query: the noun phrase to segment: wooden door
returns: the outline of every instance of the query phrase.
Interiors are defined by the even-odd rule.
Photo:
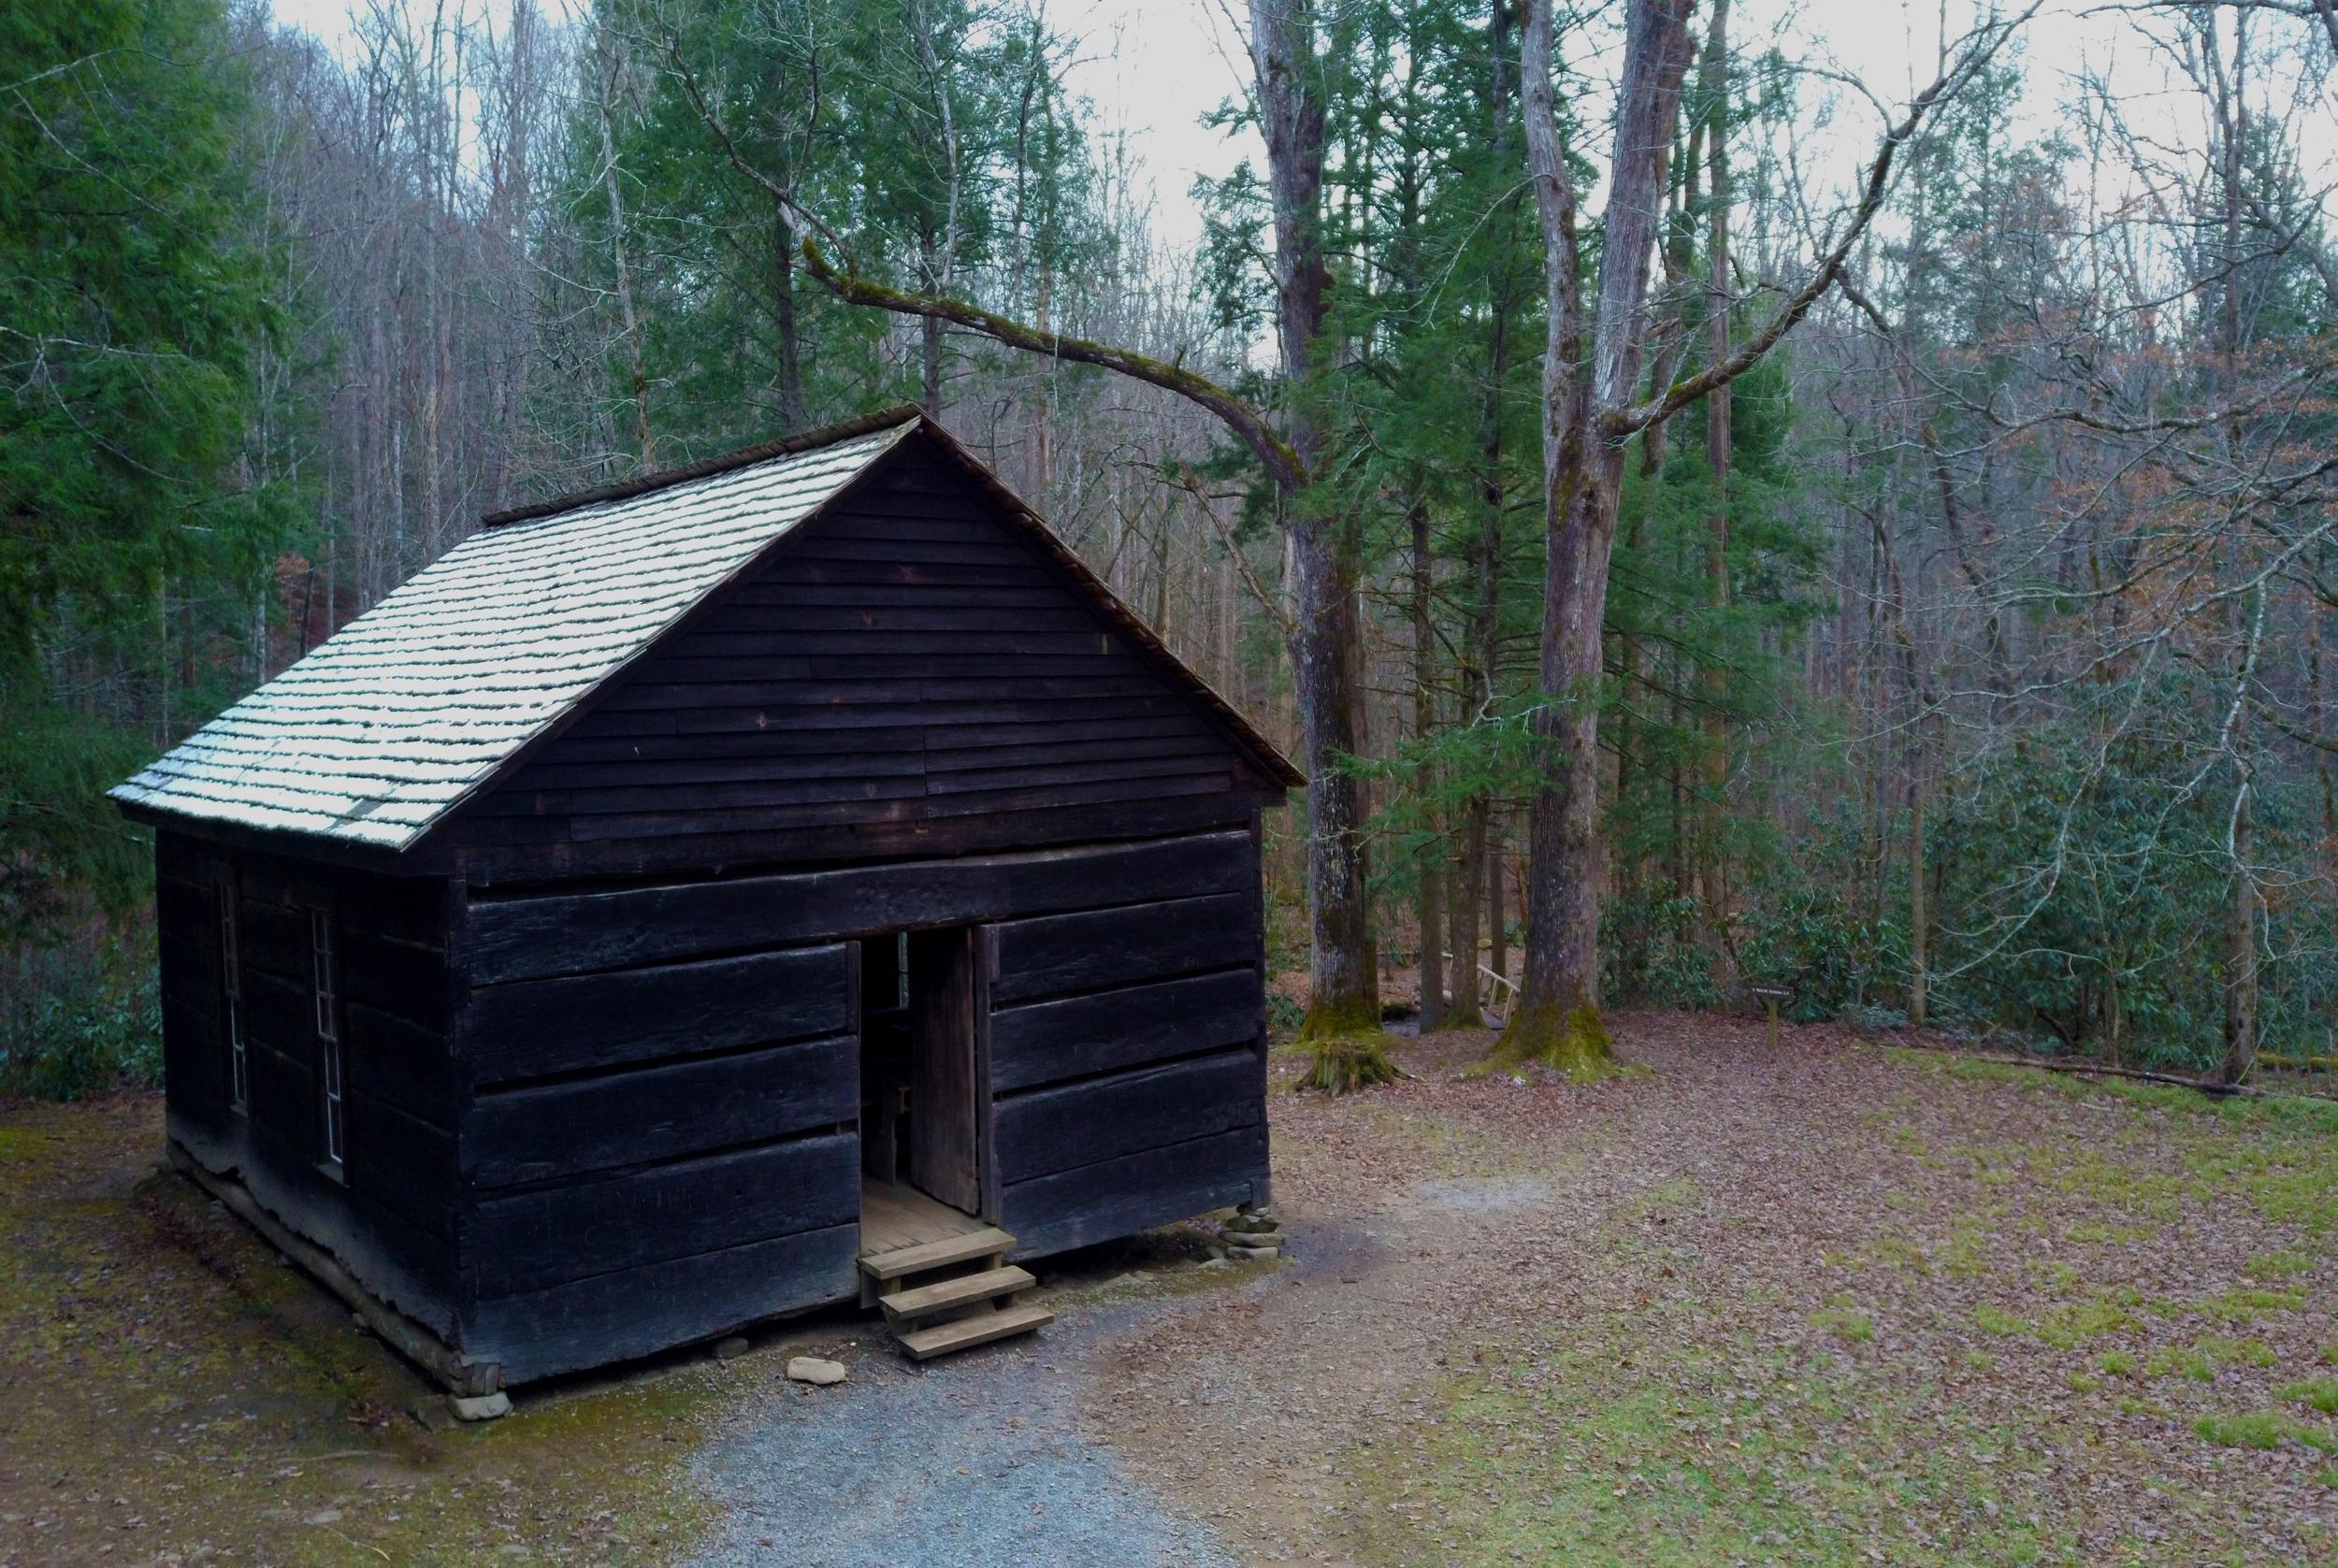
[[[979,1088],[975,1047],[975,969],[972,929],[961,928],[909,934],[910,1101],[908,1162],[910,1181],[931,1196],[969,1214],[980,1214],[982,1205],[976,1106]]]

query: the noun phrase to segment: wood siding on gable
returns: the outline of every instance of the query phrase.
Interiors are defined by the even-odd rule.
[[[1224,798],[1230,820],[1242,820],[1258,794],[1279,794],[1162,668],[1113,630],[1056,564],[969,481],[912,442],[784,544],[769,565],[672,635],[451,828],[461,844],[503,851],[815,827],[960,822],[1004,813],[1100,810],[1135,803]]]

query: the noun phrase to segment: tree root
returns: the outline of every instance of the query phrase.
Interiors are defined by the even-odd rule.
[[[1319,1089],[1335,1097],[1395,1080],[1397,1073],[1381,1043],[1383,1037],[1376,1032],[1321,1037],[1305,1042],[1313,1051],[1313,1062],[1299,1082],[1299,1087]]]
[[[1565,1009],[1550,1005],[1515,1007],[1487,1063],[1493,1071],[1514,1071],[1531,1062],[1549,1067],[1576,1083],[1594,1082],[1626,1071],[1614,1059],[1609,1036],[1596,1009],[1586,1003]]]

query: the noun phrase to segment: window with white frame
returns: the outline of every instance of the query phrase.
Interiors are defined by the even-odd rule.
[[[338,952],[329,911],[311,910],[312,987],[319,1054],[320,1109],[324,1164],[337,1173],[344,1165],[345,1132],[343,1072]]]
[[[230,1106],[237,1114],[249,1115],[249,1067],[241,1003],[241,975],[237,894],[233,882],[224,882],[215,888],[220,931],[223,1030],[226,1043]]]

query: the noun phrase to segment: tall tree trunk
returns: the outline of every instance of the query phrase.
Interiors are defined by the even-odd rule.
[[[773,308],[777,335],[779,413],[784,427],[792,432],[809,428],[810,417],[802,386],[795,283],[797,236],[785,209],[775,203],[772,221],[774,252]]]
[[[1480,405],[1480,446],[1478,486],[1481,518],[1474,562],[1475,596],[1459,669],[1461,724],[1468,726],[1490,722],[1500,648],[1500,590],[1504,551],[1504,395],[1508,372],[1510,296],[1506,259],[1498,246],[1489,268],[1489,313],[1486,377]],[[1478,954],[1480,913],[1489,874],[1490,792],[1478,790],[1461,806],[1461,854],[1455,867],[1449,1028],[1483,1029]],[[1490,144],[1499,150],[1510,139],[1508,0],[1494,0],[1489,26],[1490,80],[1488,94]]]
[[[635,417],[637,471],[647,472],[656,468],[655,448],[649,417],[642,332],[631,286],[623,192],[613,139],[614,101],[619,89],[621,69],[608,28],[602,27],[598,39],[602,68],[598,111],[605,194],[610,207],[610,234],[615,287],[628,366],[630,393]]]
[[[1604,611],[1625,446],[1595,423],[1594,410],[1627,406],[1638,388],[1646,328],[1644,305],[1664,166],[1689,55],[1688,0],[1630,0],[1588,387],[1580,368],[1582,346],[1578,222],[1573,186],[1558,137],[1551,73],[1551,0],[1528,0],[1521,44],[1528,160],[1545,239],[1549,331],[1543,373],[1545,527],[1548,544],[1537,708],[1532,731],[1540,784],[1530,800],[1524,984],[1496,1051],[1503,1060],[1540,1059],[1577,1076],[1604,1072],[1611,1053],[1598,1009],[1598,931],[1602,858],[1597,800],[1600,768],[1597,731]]]
[[[1705,669],[1705,785],[1701,915],[1708,967],[1717,985],[1729,986],[1731,907],[1728,790],[1731,769],[1730,735],[1726,713],[1727,678],[1725,663],[1715,658]],[[1714,0],[1700,73],[1699,94],[1708,121],[1709,219],[1708,351],[1712,364],[1724,363],[1731,352],[1730,203],[1727,154],[1728,102],[1726,26],[1729,0]],[[1716,614],[1715,637],[1721,636],[1720,619],[1731,601],[1727,554],[1733,429],[1731,388],[1725,381],[1708,395],[1706,451],[1713,501],[1708,517],[1706,571],[1709,606]]]
[[[1508,976],[1508,922],[1505,899],[1505,869],[1508,859],[1508,834],[1500,817],[1492,817],[1489,823],[1489,840],[1483,892],[1488,919],[1488,966],[1494,974]]]
[[[1345,766],[1355,753],[1362,684],[1361,634],[1358,617],[1359,541],[1349,520],[1325,513],[1314,494],[1289,496],[1297,597],[1293,660],[1308,772],[1308,856],[1313,942],[1310,1000],[1301,1037],[1319,1043],[1310,1081],[1335,1091],[1393,1075],[1376,1045],[1354,1043],[1378,1035],[1380,1018],[1357,782]],[[1305,475],[1320,475],[1327,441],[1314,380],[1324,357],[1329,279],[1320,223],[1326,128],[1310,0],[1251,0],[1252,49],[1262,131],[1267,147],[1280,345],[1289,407],[1289,442]]]
[[[2251,861],[2253,845],[2253,778],[2244,770],[2232,811],[2230,831],[2234,870],[2234,895],[2228,926],[2223,1054],[2219,1073],[2222,1082],[2236,1084],[2246,1078],[2255,1064],[2259,1011],[2259,983],[2256,935],[2259,895]]]
[[[1911,827],[1909,838],[1909,940],[1911,978],[1907,1014],[1910,1025],[1921,1029],[1927,1022],[1927,1010],[1929,912],[1927,908],[1927,787],[1922,744],[1919,740],[1911,767]]]
[[[1409,509],[1411,556],[1411,626],[1413,640],[1413,739],[1423,747],[1436,731],[1436,705],[1432,695],[1434,631],[1431,598],[1432,568],[1427,498],[1416,493]],[[1445,851],[1433,838],[1420,859],[1416,906],[1420,950],[1418,959],[1420,1028],[1425,1032],[1442,1029],[1445,1017],[1443,976],[1444,956],[1441,923],[1443,894],[1439,868]],[[1433,779],[1424,757],[1421,794],[1434,798]],[[1436,813],[1423,813],[1432,827],[1436,822]]]
[[[929,315],[920,319],[920,405],[928,415],[938,418],[942,410],[944,360],[941,319]],[[930,231],[921,232],[919,244],[922,286],[939,293],[940,262],[934,238]]]

